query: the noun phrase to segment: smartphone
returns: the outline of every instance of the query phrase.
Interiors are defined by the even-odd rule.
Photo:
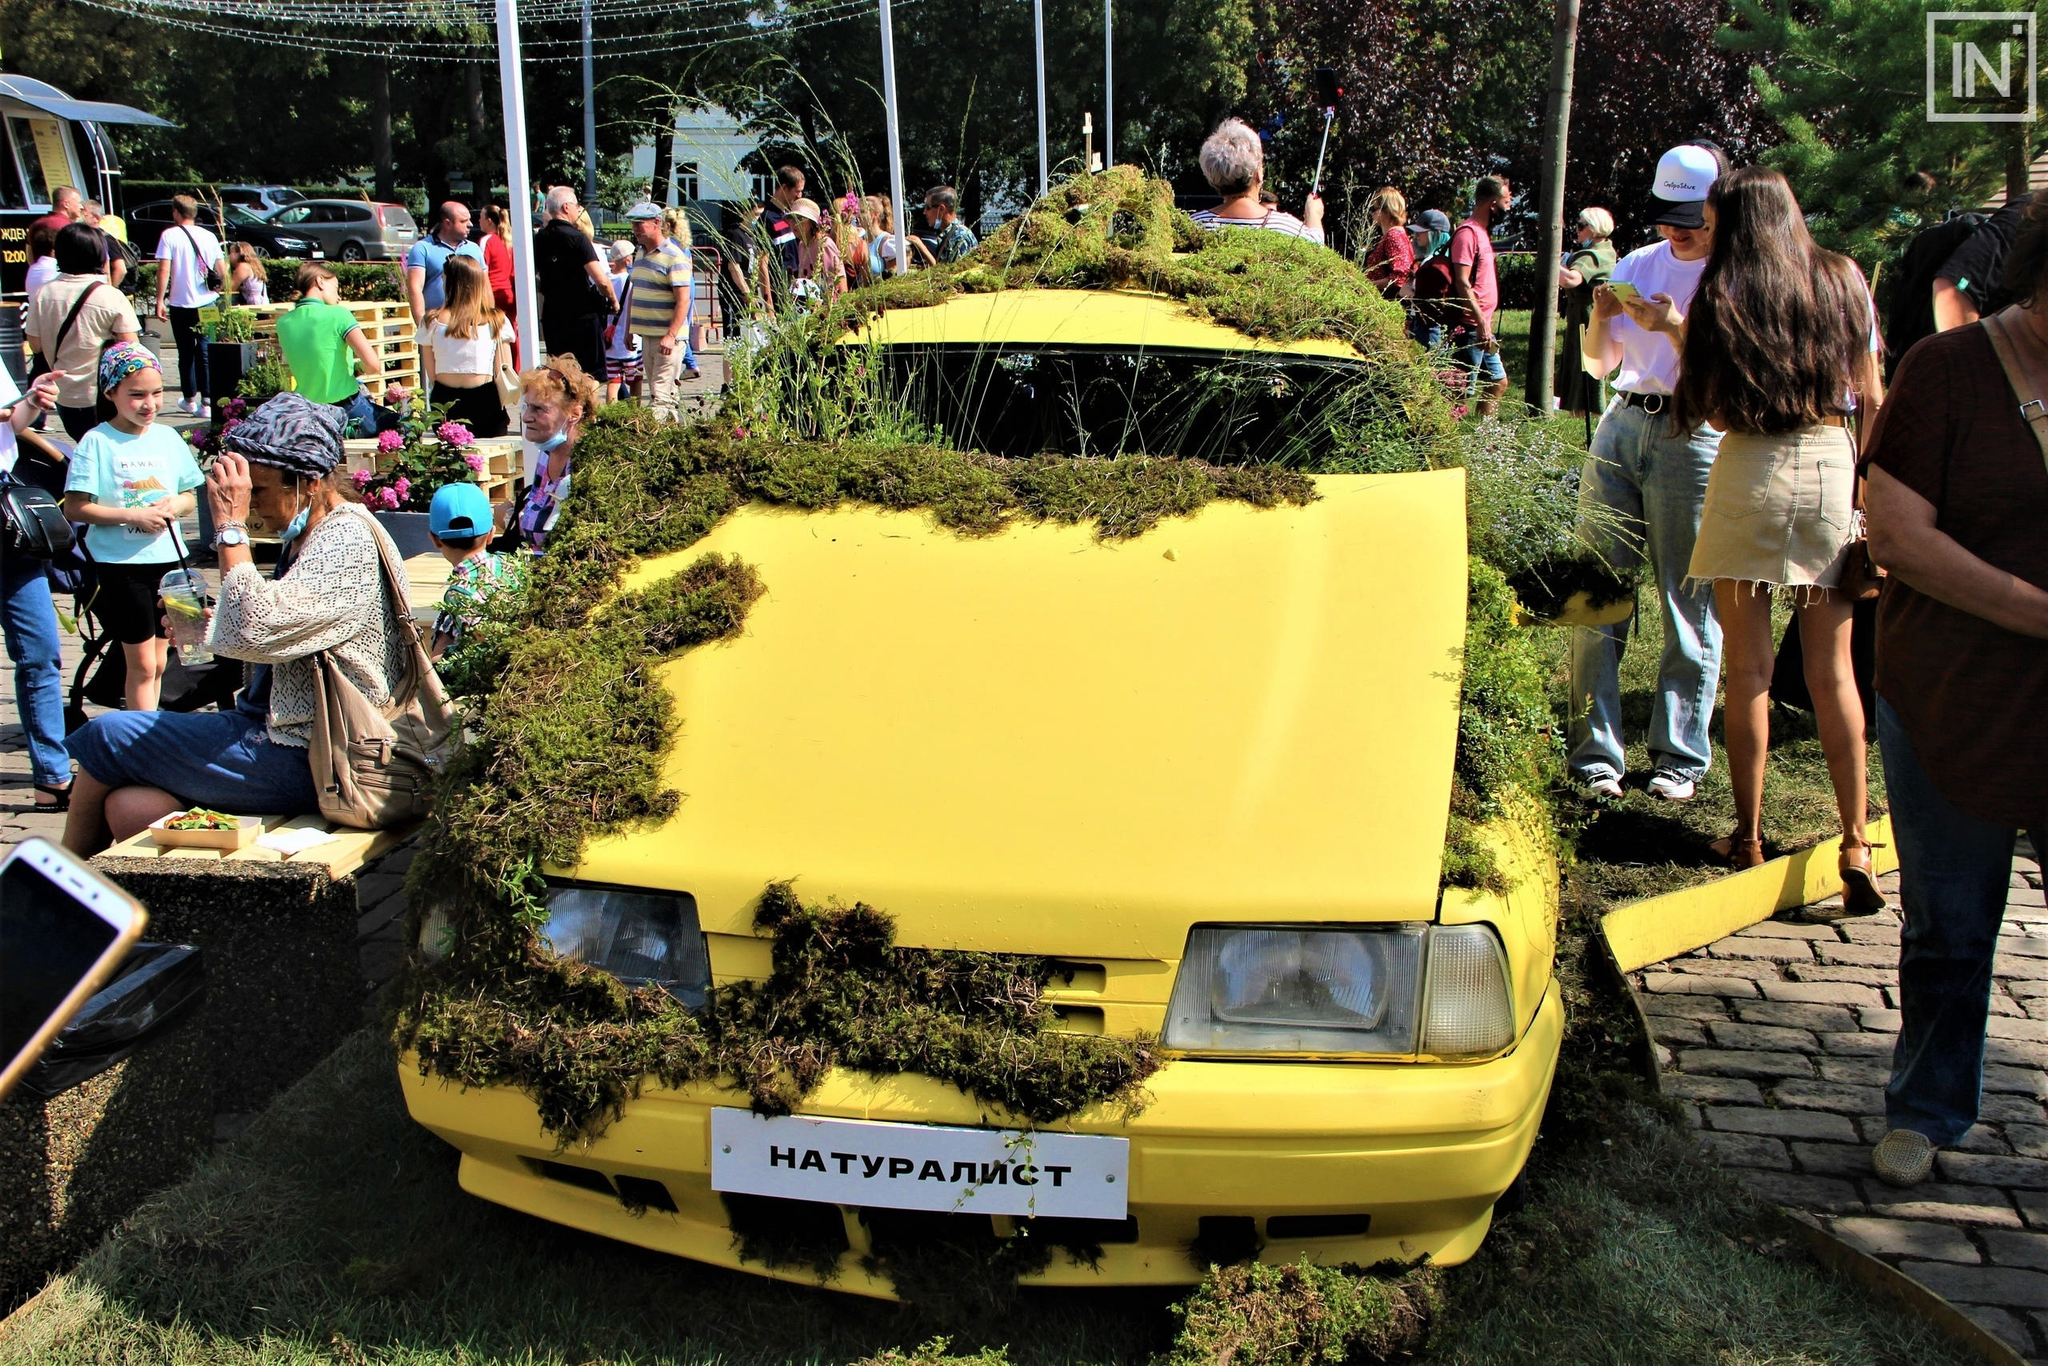
[[[1625,301],[1631,298],[1641,298],[1640,292],[1632,283],[1616,281],[1610,281],[1606,283],[1610,292],[1619,300]]]
[[[1322,108],[1334,108],[1340,103],[1343,93],[1336,69],[1328,67],[1319,67],[1314,70],[1314,77],[1318,106]]]
[[[0,1074],[0,1098],[4,1098],[84,1003],[111,977],[143,932],[148,917],[139,902],[70,853],[41,839],[31,837],[0,858],[0,1059],[8,1060]]]

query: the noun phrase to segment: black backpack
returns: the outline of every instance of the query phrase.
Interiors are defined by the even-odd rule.
[[[1897,269],[1892,272],[1885,346],[1885,374],[1888,382],[1900,359],[1913,344],[1934,332],[1932,292],[1935,275],[1954,253],[1986,222],[1985,214],[1963,213],[1918,232],[1903,252]]]

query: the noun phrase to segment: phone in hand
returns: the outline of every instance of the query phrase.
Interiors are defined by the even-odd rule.
[[[140,903],[70,853],[41,839],[30,838],[0,858],[0,1059],[6,1060],[0,1075],[0,1098],[4,1098],[87,1000],[109,980],[143,932],[148,916]]]
[[[1642,298],[1640,291],[1631,283],[1611,280],[1606,284],[1609,291],[1620,301],[1625,301],[1632,298]]]

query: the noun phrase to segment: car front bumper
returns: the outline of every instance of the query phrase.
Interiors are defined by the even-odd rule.
[[[1093,1263],[1059,1255],[1027,1284],[1084,1286],[1189,1284],[1202,1275],[1187,1249],[1205,1216],[1251,1217],[1263,1239],[1262,1261],[1372,1264],[1387,1259],[1455,1264],[1471,1256],[1488,1230],[1493,1204],[1521,1170],[1537,1133],[1558,1055],[1564,1017],[1554,986],[1512,1052],[1482,1063],[1463,1065],[1173,1061],[1151,1081],[1145,1111],[1133,1118],[1091,1110],[1062,1128],[1130,1139],[1129,1199],[1137,1240],[1105,1243]],[[414,1119],[462,1151],[459,1182],[472,1194],[561,1224],[692,1259],[790,1280],[816,1282],[812,1270],[742,1262],[721,1198],[709,1187],[711,1109],[747,1104],[745,1095],[706,1084],[672,1091],[651,1084],[597,1140],[563,1150],[541,1129],[533,1103],[511,1087],[469,1089],[421,1074],[411,1056],[399,1064],[407,1104]],[[959,1090],[921,1076],[875,1077],[834,1072],[803,1108],[806,1114],[896,1122],[969,1125],[984,1123],[981,1107]],[[848,1247],[828,1285],[855,1293],[892,1298],[889,1282],[860,1265],[870,1245],[858,1211],[843,1210]],[[1264,1235],[1274,1215],[1369,1215],[1363,1235],[1285,1239]],[[677,1209],[629,1209],[608,1184],[622,1177],[660,1183]]]

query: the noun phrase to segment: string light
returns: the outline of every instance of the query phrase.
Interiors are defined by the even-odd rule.
[[[407,38],[362,38],[255,30],[186,17],[188,13],[218,13],[218,5],[169,3],[165,0],[78,0],[93,7],[190,31],[315,52],[396,60],[493,62],[498,59],[492,41],[442,41]],[[872,10],[872,0],[826,0],[789,12],[791,17],[773,20],[756,15],[684,31],[692,35],[684,39],[661,32],[594,34],[591,46],[597,55],[646,54],[709,49],[737,42],[768,38],[841,21],[852,14]],[[577,60],[581,38],[523,40],[524,60],[536,62]],[[416,8],[405,21],[365,18],[359,6],[318,7],[301,4],[296,9],[322,8],[334,16],[345,11],[355,17],[297,21],[372,27],[400,23],[408,27],[420,27]],[[731,9],[730,0],[650,0],[630,7],[633,14],[701,9]],[[239,7],[235,14],[252,22],[291,22],[272,16],[269,5]],[[559,4],[534,6],[563,18],[580,17],[580,0],[563,0]],[[461,26],[485,29],[491,26],[471,17]],[[895,0],[898,5],[914,4],[918,0]],[[704,37],[724,30],[729,36]]]

